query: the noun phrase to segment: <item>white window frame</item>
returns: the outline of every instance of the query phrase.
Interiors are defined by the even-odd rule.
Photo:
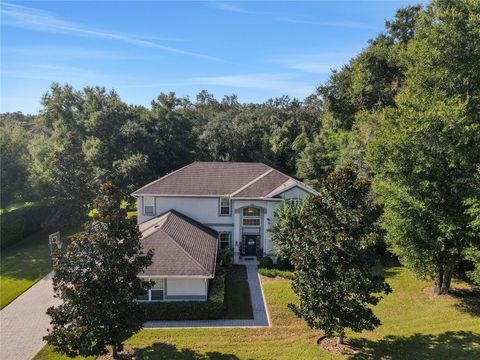
[[[156,212],[156,198],[152,196],[147,196],[149,197],[143,197],[142,202],[142,211],[143,215],[148,216],[155,216]],[[151,213],[147,213],[145,210],[146,206],[153,207],[153,212]],[[153,205],[146,205],[146,199],[153,199]]]
[[[228,249],[232,249],[231,248],[232,232],[226,231],[220,231],[222,232],[218,232],[218,243],[219,249],[222,249],[221,245],[222,245],[221,235],[228,235]]]
[[[227,197],[222,197],[220,198],[219,199],[219,216],[231,216],[231,209],[232,205],[231,203],[231,199]],[[222,201],[224,200],[228,201],[228,213],[222,213],[222,208],[226,208],[226,205],[222,205]]]
[[[261,225],[261,209],[253,206],[249,206],[242,209],[242,226],[245,227],[260,227]],[[244,211],[248,208],[253,208],[258,209],[259,213],[259,215],[245,215]],[[258,225],[247,224],[246,225],[244,220],[258,220]]]
[[[136,299],[137,302],[161,302],[165,301],[166,293],[166,288],[165,284],[166,284],[165,278],[150,278],[146,280],[151,280],[156,281],[154,282],[161,281],[162,283],[162,287],[161,289],[159,288],[156,289],[152,287],[147,292],[147,299],[145,300]],[[152,300],[152,295],[151,291],[153,290],[161,290],[163,291],[163,295],[162,300]]]

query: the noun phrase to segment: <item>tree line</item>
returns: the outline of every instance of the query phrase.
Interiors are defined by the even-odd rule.
[[[39,198],[52,197],[70,207],[83,210],[92,199],[96,182],[110,181],[126,192],[195,160],[212,161],[261,161],[299,178],[317,188],[330,172],[349,163],[359,174],[371,180],[375,201],[384,208],[380,220],[389,249],[407,266],[420,276],[434,278],[439,293],[448,291],[454,269],[462,260],[479,261],[480,190],[480,2],[472,0],[435,0],[425,6],[411,6],[398,10],[394,18],[385,23],[385,30],[369,42],[367,47],[338,70],[333,71],[327,82],[318,86],[316,92],[302,100],[280,97],[261,103],[240,103],[235,95],[217,99],[204,90],[194,100],[170,94],[161,94],[147,107],[126,104],[114,90],[108,91],[101,87],[87,87],[77,90],[68,85],[53,84],[42,98],[42,108],[37,116],[15,113],[1,115],[2,148],[1,191],[3,204],[18,198],[28,199],[33,194]],[[478,269],[470,273],[478,277]]]

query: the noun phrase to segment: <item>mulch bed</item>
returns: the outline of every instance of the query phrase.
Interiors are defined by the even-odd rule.
[[[269,277],[259,274],[261,282],[276,281],[289,280],[282,277],[277,276],[273,277]]]
[[[330,337],[322,336],[317,340],[317,344],[326,350],[332,353],[346,355],[356,355],[359,351],[358,347],[354,343],[353,341],[348,339],[344,339],[343,344],[337,344],[337,337]]]
[[[245,265],[231,265],[228,269],[226,274],[227,280],[232,282],[235,281],[246,281],[248,280],[247,273]]]

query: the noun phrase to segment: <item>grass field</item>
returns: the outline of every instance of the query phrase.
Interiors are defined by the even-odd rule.
[[[355,359],[471,359],[480,358],[480,302],[478,298],[464,297],[466,298],[442,297],[430,300],[422,292],[422,288],[431,284],[416,279],[405,269],[396,267],[387,271],[388,281],[395,291],[380,302],[375,311],[382,321],[382,325],[374,331],[357,334],[346,334],[364,344],[363,351],[351,358]],[[296,318],[287,307],[288,302],[295,302],[295,297],[291,290],[289,280],[267,281],[263,285],[273,326],[268,328],[222,329],[155,329],[143,330],[127,341],[126,346],[137,349],[138,359],[193,360],[276,359],[339,359],[343,356],[329,354],[314,344],[320,333],[307,328],[302,320]],[[67,359],[53,353],[47,346],[34,359]]]
[[[249,288],[248,281],[244,280],[237,280],[226,283],[226,295],[225,299],[227,306],[227,312],[224,319],[253,319],[253,311],[251,306],[250,293]]]
[[[42,231],[27,237],[21,241],[2,250],[0,264],[1,264],[0,277],[0,307],[1,309],[46,275],[51,269],[50,251],[48,245],[48,236],[51,231]],[[62,232],[62,235],[67,232]]]

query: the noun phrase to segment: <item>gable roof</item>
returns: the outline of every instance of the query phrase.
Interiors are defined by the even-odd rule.
[[[229,196],[234,198],[251,197],[265,197],[287,182],[294,182],[305,187],[303,183],[269,166],[262,163],[230,162],[194,162],[142,187],[131,195],[155,195],[159,196],[163,195],[167,196],[178,195],[184,196],[188,195],[199,196]],[[312,189],[308,189],[313,193],[316,192]]]
[[[143,275],[155,276],[197,276],[214,277],[217,248],[217,232],[178,212],[173,209],[163,214],[139,225],[139,228],[142,233],[142,246],[145,251],[153,249],[154,253],[151,265],[144,271]]]

